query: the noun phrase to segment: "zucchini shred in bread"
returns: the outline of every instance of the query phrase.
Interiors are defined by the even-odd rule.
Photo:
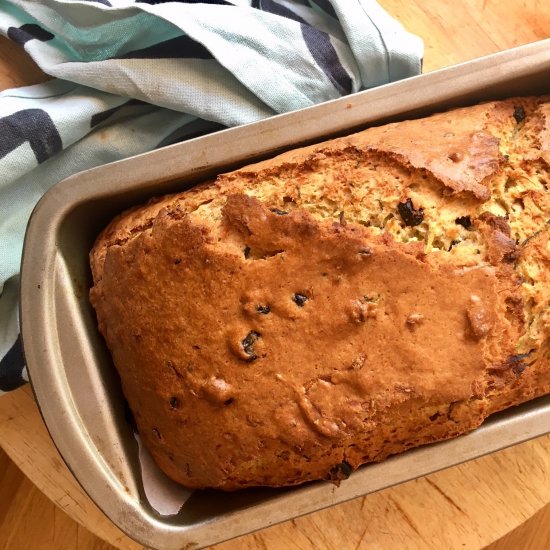
[[[550,392],[550,97],[498,101],[369,129],[354,135],[295,150],[219,177],[182,193],[157,199],[120,215],[100,234],[90,255],[94,282],[91,299],[140,433],[157,463],[170,477],[188,487],[233,490],[250,486],[283,486],[319,479],[342,480],[360,465],[431,442],[447,439],[474,429],[491,413]]]

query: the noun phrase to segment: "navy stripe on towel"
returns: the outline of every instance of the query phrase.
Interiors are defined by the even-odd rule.
[[[314,59],[341,95],[352,93],[352,79],[342,65],[328,34],[310,25],[296,13],[284,6],[277,3],[272,0],[256,0],[253,4],[253,6],[264,11],[290,19],[300,23],[304,41]]]
[[[36,39],[43,42],[49,41],[54,38],[54,35],[45,29],[36,24],[24,24],[20,27],[9,27],[7,33],[8,38],[21,45],[25,45],[28,41]]]
[[[0,390],[5,392],[13,390],[25,383],[25,381],[22,376],[22,372],[25,365],[22,348],[20,335],[19,334],[15,342],[8,352],[0,362]]]
[[[271,0],[257,0],[252,4],[256,9],[277,15],[299,22],[303,24],[308,24],[300,16],[288,8],[275,2]]]
[[[229,5],[231,6],[235,5],[225,0],[139,0],[135,3],[144,3],[152,5],[165,3],[169,2],[173,2],[194,4],[201,3],[199,4],[222,5]]]
[[[213,55],[201,44],[188,36],[184,35],[137,50],[132,51],[113,58],[114,59],[147,59],[170,58],[188,58],[213,59]]]
[[[0,159],[8,154],[27,141],[28,141],[39,165],[62,149],[62,141],[58,131],[49,114],[41,109],[24,109],[0,119]]]
[[[344,95],[352,92],[352,79],[342,65],[327,33],[321,31],[309,25],[302,24],[301,27],[303,38],[312,56],[340,93]]]
[[[319,7],[329,15],[336,19],[338,19],[338,17],[332,5],[329,1],[330,0],[310,0],[310,3],[316,4]]]

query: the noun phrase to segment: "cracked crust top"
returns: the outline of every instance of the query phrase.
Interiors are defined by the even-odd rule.
[[[448,438],[473,429],[493,412],[550,391],[550,227],[549,114],[547,98],[514,98],[393,124],[294,151],[216,178],[181,194],[164,197],[120,215],[100,235],[90,255],[94,282],[90,296],[141,434],[160,467],[174,479],[191,488],[214,487],[229,490],[256,485],[289,485],[322,478],[339,482],[360,465],[422,444]]]

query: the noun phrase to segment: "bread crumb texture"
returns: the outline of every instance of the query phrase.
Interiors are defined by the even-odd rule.
[[[491,413],[550,392],[550,99],[542,97],[498,101],[369,129],[351,136],[292,151],[203,183],[184,193],[155,199],[118,217],[100,235],[90,255],[94,281],[91,300],[141,434],[158,464],[170,477],[188,487],[233,490],[250,486],[283,486],[324,478],[338,483],[359,466],[420,445],[450,438],[474,429]]]

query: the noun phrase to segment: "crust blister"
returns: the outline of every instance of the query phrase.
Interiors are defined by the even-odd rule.
[[[190,487],[217,487],[229,490],[251,485],[284,485],[322,478],[344,459],[351,469],[417,445],[450,437],[476,427],[489,413],[550,390],[548,339],[550,328],[548,231],[538,221],[550,216],[547,198],[546,107],[533,98],[492,103],[419,121],[399,123],[290,153],[222,177],[185,193],[161,199],[117,219],[104,231],[91,254],[95,284],[90,295],[132,408],[141,411],[137,423],[158,464],[175,479]],[[406,202],[410,224],[397,207]],[[178,407],[168,407],[177,386]],[[518,104],[526,115],[517,123]],[[444,139],[431,147],[439,131]]]

